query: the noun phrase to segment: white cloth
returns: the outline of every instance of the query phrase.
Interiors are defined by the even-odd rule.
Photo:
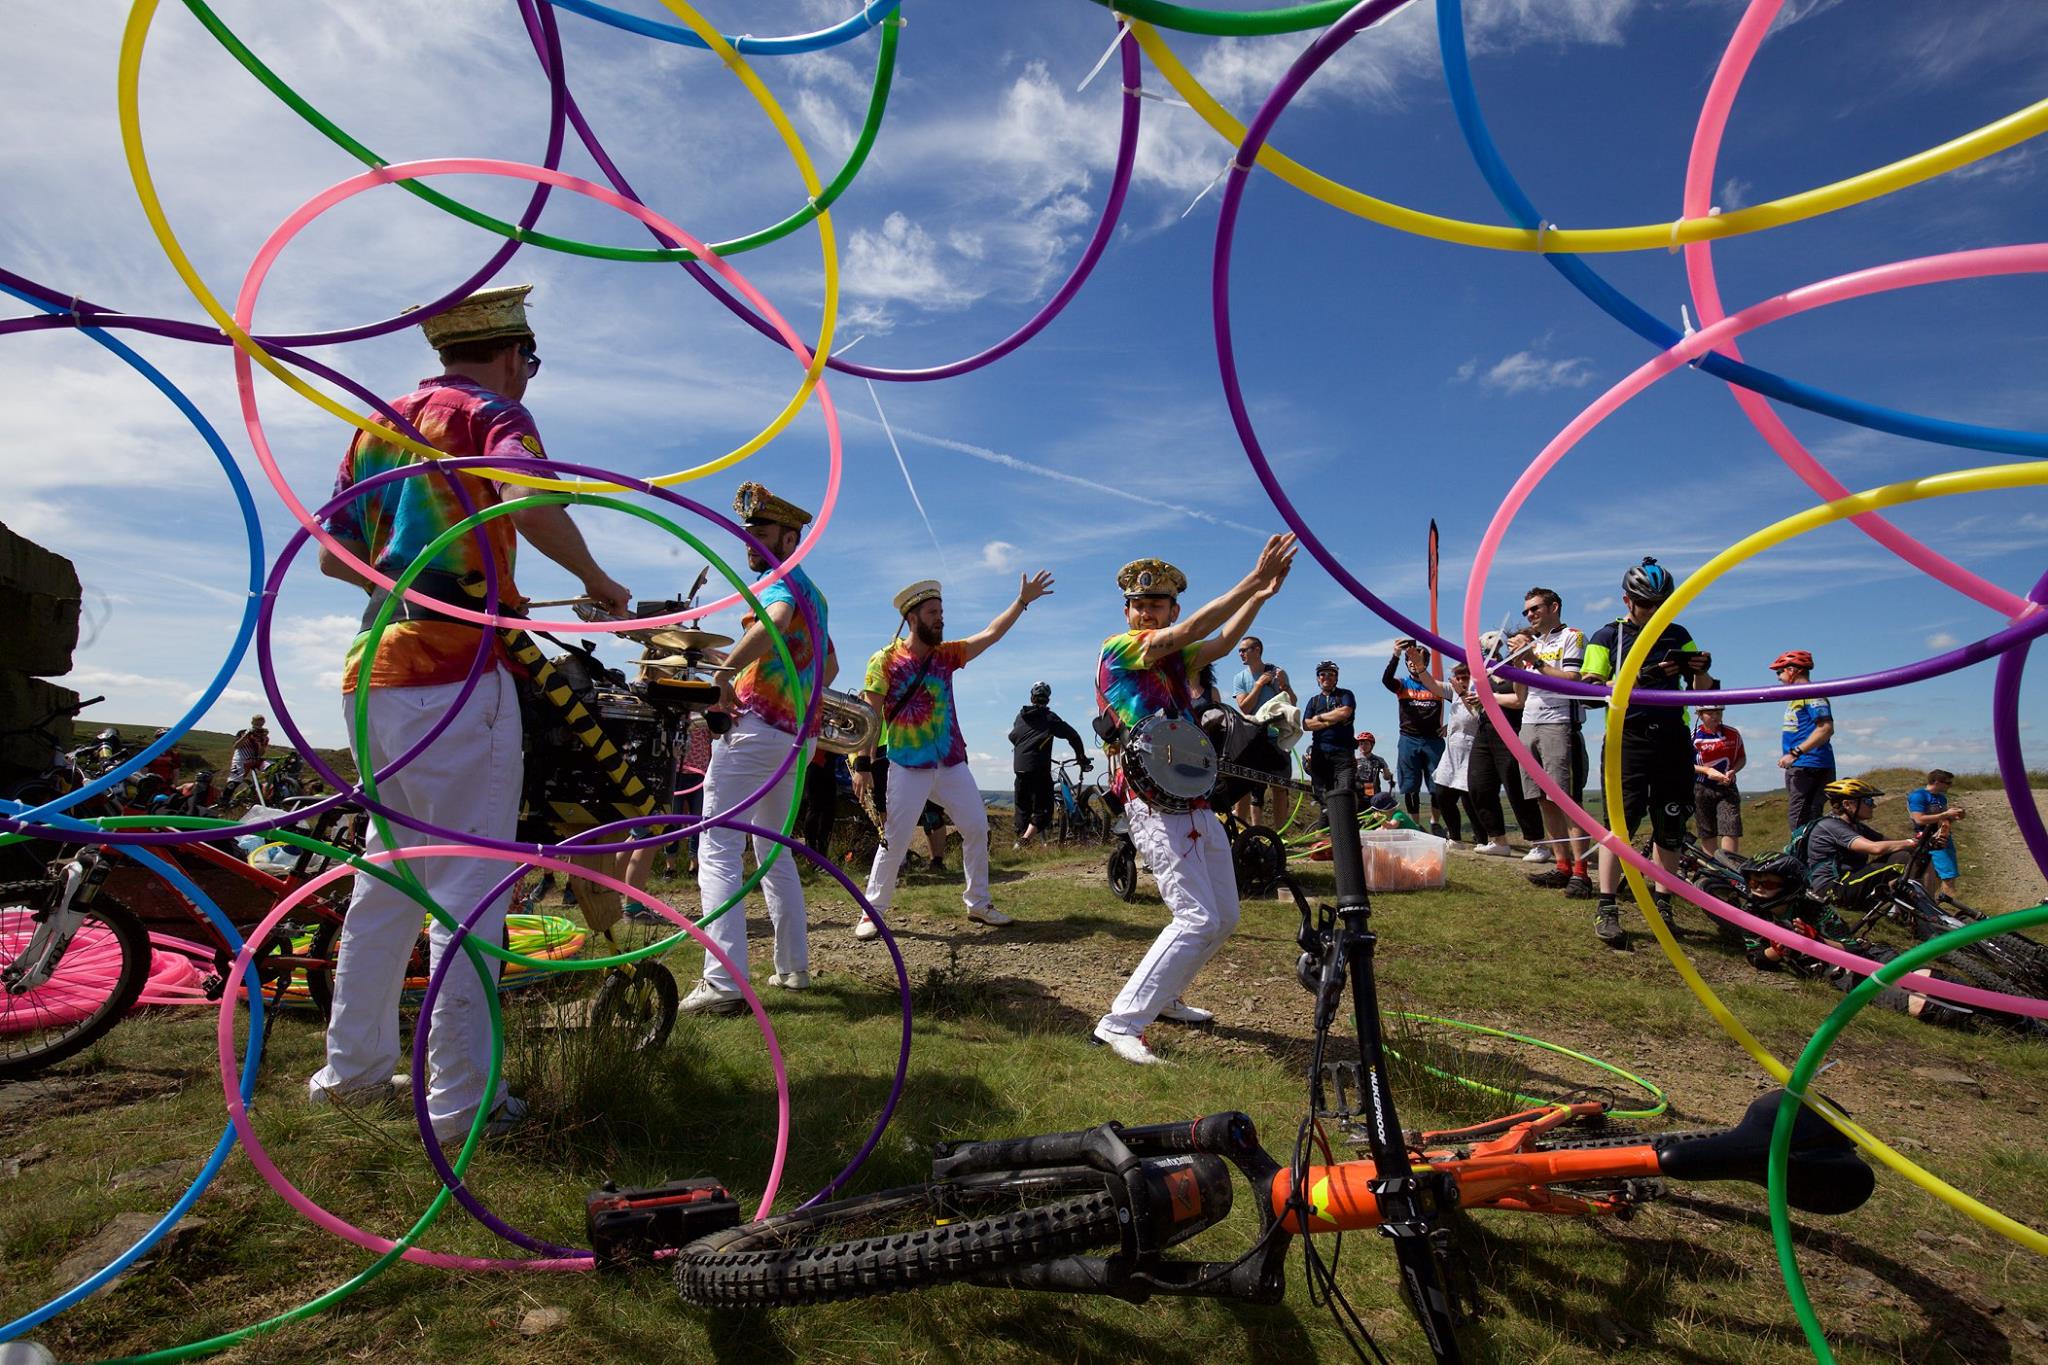
[[[1450,700],[1444,704],[1445,749],[1432,774],[1435,785],[1463,791],[1470,791],[1469,778],[1470,762],[1478,733],[1483,724],[1483,717],[1470,709],[1462,701]]]
[[[727,733],[714,742],[704,785],[704,809],[707,814],[724,813],[756,790],[788,755],[795,738],[751,713],[742,713]],[[754,836],[756,863],[765,863],[773,850],[782,851],[761,881],[773,929],[775,972],[782,973],[809,971],[806,911],[797,863],[799,855],[769,839]],[[713,826],[700,833],[698,854],[701,913],[710,914],[731,897],[744,880],[743,854],[748,835],[733,829]],[[797,770],[808,762],[810,746],[766,796],[736,817],[758,826],[779,830],[787,816]],[[747,963],[746,908],[744,901],[703,927],[706,935],[744,969]],[[721,991],[738,991],[734,977],[706,952],[702,978]]]
[[[413,898],[369,876],[357,875],[339,941],[325,1064],[309,1081],[310,1090],[340,1093],[383,1088],[401,1064],[398,1011],[408,961],[422,926],[423,910]],[[515,682],[503,669],[487,672],[447,728],[426,750],[378,786],[384,803],[446,829],[507,840],[515,836],[523,771],[521,718]],[[487,982],[467,960],[451,966],[435,1002],[428,1051],[428,1106],[435,1132],[445,1139],[461,1138],[474,1120],[488,1074],[492,1038],[485,990],[495,990],[499,961],[489,957]],[[442,717],[462,688],[460,682],[427,686],[372,689],[369,700],[370,754],[379,767],[406,751]],[[471,858],[434,857],[401,864],[458,923],[466,918],[486,891],[512,869],[506,864]],[[485,942],[502,943],[509,891],[472,925],[472,934]],[[447,842],[392,822],[393,837],[404,847]],[[436,920],[431,929],[432,964],[437,966],[452,934]],[[365,842],[366,853],[385,847],[373,823]],[[353,703],[345,699],[344,712],[353,727]],[[506,1094],[502,1080],[491,1107]]]
[[[1282,749],[1291,751],[1303,735],[1300,709],[1282,696],[1275,696],[1258,708],[1251,718],[1258,723],[1265,724],[1274,742]]]
[[[873,860],[866,888],[868,902],[885,913],[892,905],[899,872],[927,800],[937,803],[960,833],[965,884],[963,898],[968,910],[986,910],[992,905],[989,889],[987,808],[967,763],[910,769],[891,761],[888,777],[885,841]]]
[[[1130,836],[1140,858],[1153,873],[1171,917],[1098,1025],[1109,1032],[1140,1035],[1166,1006],[1176,1000],[1234,930],[1241,913],[1229,840],[1214,812],[1204,809],[1181,813],[1161,813],[1134,797],[1125,806]]]

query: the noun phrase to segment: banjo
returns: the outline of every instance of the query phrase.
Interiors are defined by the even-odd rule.
[[[1219,777],[1230,776],[1306,793],[1312,790],[1308,784],[1222,759],[1204,729],[1187,717],[1163,712],[1147,716],[1130,729],[1121,746],[1122,772],[1130,793],[1157,811],[1186,812],[1212,792]]]

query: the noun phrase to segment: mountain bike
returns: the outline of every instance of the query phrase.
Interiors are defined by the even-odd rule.
[[[1072,758],[1055,761],[1056,785],[1051,834],[1052,841],[1062,846],[1072,842],[1100,843],[1108,836],[1110,821],[1099,784],[1086,781],[1083,767]]]
[[[1393,1241],[1399,1284],[1439,1363],[1463,1360],[1456,1330],[1477,1312],[1477,1287],[1453,1236],[1452,1219],[1470,1210],[1624,1217],[1671,1181],[1762,1180],[1779,1094],[1766,1094],[1731,1128],[1690,1133],[1580,1136],[1566,1130],[1606,1114],[1606,1101],[1559,1102],[1460,1129],[1407,1134],[1400,1125],[1382,1032],[1362,856],[1349,839],[1335,849],[1336,904],[1313,908],[1290,881],[1301,917],[1297,974],[1315,999],[1307,1104],[1285,1165],[1264,1150],[1249,1116],[1231,1111],[1178,1122],[939,1145],[928,1184],[814,1206],[701,1237],[679,1251],[673,1273],[684,1301],[719,1308],[796,1304],[887,1293],[962,1280],[993,1287],[1110,1295],[1138,1302],[1158,1294],[1276,1302],[1284,1295],[1288,1246],[1302,1235],[1305,1272],[1360,1357],[1384,1358],[1344,1294],[1314,1238],[1375,1227]],[[1830,1215],[1859,1208],[1874,1188],[1874,1175],[1842,1134],[1804,1110],[1794,1134],[1788,1198],[1799,1210]],[[1261,1230],[1249,1249],[1231,1262],[1184,1260],[1164,1253],[1225,1219],[1232,1207],[1232,1166],[1252,1190]],[[1325,1058],[1347,992],[1359,1049],[1358,1114],[1326,1107]],[[1360,1119],[1367,1160],[1335,1161],[1319,1119]],[[1331,793],[1332,824],[1345,829],[1355,820],[1355,797],[1341,788]]]

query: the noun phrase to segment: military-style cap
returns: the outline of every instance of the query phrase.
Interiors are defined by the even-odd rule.
[[[1126,597],[1160,595],[1177,598],[1188,584],[1184,573],[1169,563],[1159,558],[1142,558],[1126,564],[1117,574],[1117,584]]]
[[[765,521],[793,529],[800,529],[814,519],[811,513],[771,493],[759,482],[746,482],[739,486],[732,507],[744,522]]]
[[[942,596],[941,584],[936,580],[926,579],[909,585],[895,595],[894,604],[899,613],[906,616],[922,603]]]
[[[500,338],[533,337],[533,332],[525,313],[524,300],[535,286],[522,284],[482,290],[419,324],[430,346],[438,350],[452,345]]]

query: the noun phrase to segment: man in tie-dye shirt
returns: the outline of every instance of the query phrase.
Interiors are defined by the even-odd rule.
[[[1240,910],[1229,840],[1215,814],[1203,801],[1187,812],[1158,811],[1124,787],[1121,767],[1115,782],[1125,792],[1128,829],[1139,856],[1154,874],[1172,917],[1094,1030],[1094,1037],[1124,1060],[1146,1065],[1157,1061],[1143,1034],[1156,1017],[1187,1023],[1208,1023],[1212,1012],[1183,1003],[1181,993],[1234,929]],[[1098,708],[1127,729],[1158,713],[1191,707],[1190,679],[1203,667],[1228,654],[1286,579],[1296,548],[1293,535],[1268,540],[1252,571],[1235,586],[1182,620],[1178,595],[1187,587],[1184,573],[1161,559],[1139,559],[1125,566],[1116,580],[1123,594],[1127,630],[1104,641],[1096,668]]]
[[[369,754],[357,754],[358,767],[383,766],[420,742],[446,717],[448,725],[418,756],[379,784],[379,796],[393,808],[448,830],[507,840],[515,834],[523,772],[521,712],[508,662],[478,626],[449,619],[407,599],[379,643],[369,674]],[[540,362],[523,304],[529,285],[476,293],[421,324],[445,371],[391,404],[436,449],[451,457],[541,458],[543,451],[532,419],[520,401]],[[398,1003],[423,914],[416,900],[372,877],[358,876],[341,932],[324,1066],[308,1082],[314,1101],[346,1103],[389,1095],[399,1057]],[[486,994],[494,983],[465,968],[450,971],[436,1001],[429,1044],[427,1110],[442,1142],[460,1140],[482,1106],[493,1110],[486,1132],[503,1131],[524,1115],[524,1105],[503,1089],[485,1099],[492,1036]],[[387,577],[397,578],[432,540],[465,517],[446,473],[436,471],[393,481],[340,506],[326,528],[343,548]],[[627,611],[630,594],[598,566],[565,507],[532,507],[483,524],[500,603],[516,607],[522,600],[512,581],[515,540],[521,535],[580,580],[588,596],[615,613]],[[429,858],[407,864],[428,895],[451,914],[466,915],[502,875],[498,865],[477,859]],[[449,545],[413,585],[423,597],[473,607],[486,551],[467,533]],[[337,489],[420,458],[380,432],[358,432],[338,474]],[[372,593],[363,620],[367,628],[387,594],[325,545],[321,569]],[[506,500],[498,482],[466,471],[453,475],[479,510]],[[503,895],[472,926],[480,940],[498,940],[507,908]],[[477,686],[450,718],[480,646],[494,651]],[[365,639],[359,636],[350,651],[342,687],[352,694]],[[394,833],[402,846],[445,841],[399,825]],[[450,932],[436,920],[431,933],[433,961],[445,952]],[[353,734],[353,696],[344,696],[344,711]],[[385,846],[373,827],[365,852]]]
[[[866,892],[870,904],[885,913],[891,906],[900,868],[927,799],[937,804],[961,834],[967,918],[991,926],[1009,925],[1011,917],[993,907],[988,888],[988,823],[986,807],[970,769],[953,697],[952,675],[1001,639],[1031,603],[1053,591],[1050,572],[1021,575],[1017,597],[982,632],[958,641],[945,641],[943,600],[937,580],[914,582],[893,599],[909,638],[893,641],[871,657],[863,683],[866,699],[881,719],[879,742],[887,747],[889,801],[883,842],[871,866]],[[873,785],[874,745],[854,759],[856,797],[866,804]],[[864,913],[854,932],[865,940],[879,932],[874,921]]]
[[[744,814],[750,824],[779,829],[788,814],[798,773],[808,761],[819,726],[818,708],[806,704],[837,675],[838,662],[828,635],[826,600],[800,566],[757,593],[766,621],[754,620],[723,661],[731,673],[727,701],[735,720],[715,743],[704,781],[704,811],[713,815],[728,811],[760,789],[788,759],[793,744],[804,750],[761,799]],[[806,910],[795,855],[768,838],[753,839],[757,863],[768,868],[761,881],[773,928],[773,986],[795,990],[809,988]],[[795,554],[812,514],[750,481],[738,489],[733,509],[778,564]],[[744,879],[745,832],[714,824],[699,839],[699,891],[704,913],[710,914],[737,896]],[[689,1012],[734,1013],[745,1003],[736,978],[707,951],[701,980],[679,1006]],[[703,926],[707,936],[743,970],[747,964],[746,907],[742,901]],[[793,675],[775,651],[768,625],[782,633],[796,670]],[[755,573],[766,572],[772,560],[750,545],[746,562]],[[818,674],[818,641],[823,641],[823,675]],[[810,724],[799,727],[808,708]]]

